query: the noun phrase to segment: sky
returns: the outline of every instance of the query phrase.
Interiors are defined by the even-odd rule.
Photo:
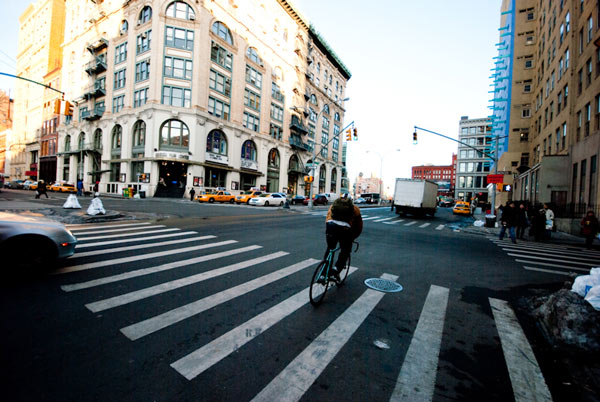
[[[495,46],[499,38],[501,0],[430,0],[426,1],[396,0],[292,0],[303,16],[312,23],[351,72],[352,76],[347,85],[346,96],[351,99],[346,102],[345,125],[353,121],[358,131],[358,141],[349,142],[347,157],[348,175],[352,184],[359,173],[384,178],[384,191],[393,192],[394,180],[398,177],[410,177],[411,167],[425,164],[450,165],[452,154],[457,152],[457,143],[418,129],[418,143],[413,145],[414,126],[437,132],[457,139],[460,116],[479,118],[490,115],[491,70],[497,53]],[[0,72],[14,74],[16,66],[18,18],[32,1],[18,1],[0,0],[2,12],[0,19]],[[7,91],[14,87],[13,80],[0,75],[0,89]]]

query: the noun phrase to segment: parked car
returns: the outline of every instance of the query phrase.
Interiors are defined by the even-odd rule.
[[[329,201],[327,197],[323,194],[318,194],[313,197],[313,205],[327,205]],[[304,206],[305,205],[308,205],[309,201],[309,199],[308,198],[303,201]]]
[[[223,202],[235,203],[235,195],[232,194],[226,191],[218,191],[214,193],[202,194],[195,198],[200,202],[207,202],[211,203],[218,202],[225,203]]]
[[[36,217],[26,217],[15,214],[0,212],[0,250],[5,268],[17,268],[24,271],[46,269],[55,264],[58,259],[66,258],[74,254],[77,241],[70,231],[61,224],[56,222],[44,220]],[[26,272],[12,272],[17,274],[21,274]]]
[[[254,190],[249,190],[244,192],[240,195],[235,198],[235,200],[236,204],[240,204],[244,203],[249,204],[250,199],[253,198],[257,197],[264,192],[260,191]]]
[[[36,184],[37,186],[37,181],[29,180],[25,180],[23,184],[23,189],[27,190],[31,190],[31,185],[32,185]]]
[[[299,204],[303,204],[303,202],[307,197],[301,195],[297,195],[291,198],[291,203],[292,205]]]
[[[259,206],[263,206],[276,205],[281,206],[285,203],[286,199],[284,195],[280,193],[263,193],[257,197],[250,199],[249,205]]]
[[[471,215],[470,203],[465,201],[457,201],[453,208],[453,214]]]
[[[68,183],[55,183],[48,188],[51,191],[69,193],[76,193],[77,191],[76,187],[72,184]]]
[[[4,186],[8,187],[6,188],[17,189],[22,189],[24,181],[22,180],[13,180],[7,183],[9,184]]]
[[[439,202],[439,206],[442,207],[450,207],[454,205],[454,200],[451,198],[442,198]]]
[[[366,200],[364,198],[361,197],[357,198],[354,202],[354,204],[366,204]]]

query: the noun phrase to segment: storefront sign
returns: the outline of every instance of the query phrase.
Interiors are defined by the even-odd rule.
[[[202,186],[203,186],[203,177],[194,176],[193,179],[193,186],[197,187]]]
[[[231,184],[231,189],[234,190],[238,190],[239,188],[239,182],[235,181],[232,181]]]
[[[165,158],[178,159],[182,159],[189,160],[189,155],[187,154],[172,152],[164,152],[160,151],[162,152],[156,152],[155,154],[155,158],[160,159]]]
[[[487,176],[487,183],[494,184],[503,182],[504,176],[503,174],[490,174],[488,175]]]
[[[258,170],[258,163],[255,161],[241,158],[241,167],[246,169],[257,170]]]
[[[206,160],[208,161],[215,162],[223,164],[227,164],[228,160],[227,156],[217,154],[209,152],[207,152],[206,155]]]

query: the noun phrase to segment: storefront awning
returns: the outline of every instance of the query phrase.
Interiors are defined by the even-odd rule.
[[[230,171],[234,171],[235,169],[234,167],[227,165],[215,163],[207,162],[201,162],[199,164],[205,167],[213,168],[218,169],[226,170]]]
[[[261,172],[253,170],[247,169],[243,169],[243,168],[238,171],[243,174],[248,174],[258,176],[263,176],[265,175]]]

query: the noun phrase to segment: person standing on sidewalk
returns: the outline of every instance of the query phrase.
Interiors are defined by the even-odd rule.
[[[526,230],[529,225],[529,222],[527,214],[527,210],[524,203],[521,203],[517,211],[517,230],[516,237],[523,240]]]
[[[596,235],[600,229],[600,225],[593,211],[589,210],[584,218],[582,219],[581,224],[582,228],[581,232],[585,239],[586,248],[591,249],[592,247],[593,241]]]
[[[190,197],[190,201],[194,201],[194,199],[195,191],[193,187],[192,187],[189,192]]]
[[[544,203],[543,208],[545,212],[546,222],[545,229],[545,236],[547,240],[551,239],[551,234],[554,228],[554,220],[555,216],[554,213],[549,207],[548,203]]]
[[[508,229],[509,233],[512,243],[516,244],[515,231],[515,227],[517,224],[517,213],[514,202],[510,201],[508,206],[504,207],[502,212],[501,223],[501,228],[499,236],[500,241],[501,239],[502,241],[506,231]]]

